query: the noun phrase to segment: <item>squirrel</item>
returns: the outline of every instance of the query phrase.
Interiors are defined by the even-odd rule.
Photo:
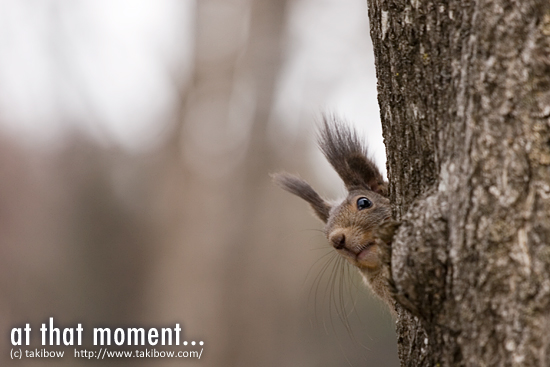
[[[275,183],[287,191],[302,198],[310,204],[318,218],[325,223],[324,232],[329,242],[339,254],[359,270],[365,282],[390,308],[391,312],[395,314],[394,303],[390,283],[389,267],[390,249],[377,233],[384,225],[391,222],[391,208],[388,196],[388,184],[383,178],[376,164],[368,157],[366,145],[361,142],[355,131],[335,120],[329,121],[325,117],[318,139],[318,144],[324,155],[343,181],[348,193],[346,198],[340,203],[333,204],[323,198],[303,179],[287,173],[280,173],[273,175]]]

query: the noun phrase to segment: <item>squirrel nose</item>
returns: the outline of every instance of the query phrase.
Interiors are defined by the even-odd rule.
[[[342,233],[337,233],[335,234],[330,236],[330,240],[332,244],[335,249],[342,249],[345,247],[345,243],[346,239],[344,234]]]

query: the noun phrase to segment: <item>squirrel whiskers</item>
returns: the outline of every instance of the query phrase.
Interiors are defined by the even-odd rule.
[[[320,196],[306,181],[287,173],[274,174],[274,181],[284,189],[300,197],[309,203],[317,216],[325,223],[324,233],[331,244],[340,255],[357,268],[374,293],[387,303],[393,312],[393,302],[389,282],[389,247],[378,238],[378,229],[391,221],[391,210],[388,196],[388,183],[384,181],[379,169],[368,156],[366,147],[360,140],[355,131],[345,125],[335,121],[329,121],[325,118],[318,140],[319,147],[329,162],[343,181],[348,192],[347,197],[338,205],[331,204]]]

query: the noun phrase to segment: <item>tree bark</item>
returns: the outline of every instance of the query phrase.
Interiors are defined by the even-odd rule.
[[[402,366],[550,366],[550,3],[546,0],[486,0],[470,1],[368,0],[378,80],[379,101],[388,159],[388,175],[395,218],[402,223],[392,242],[391,274],[396,288],[399,354]]]

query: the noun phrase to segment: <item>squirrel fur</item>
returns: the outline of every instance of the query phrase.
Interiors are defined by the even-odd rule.
[[[287,173],[274,174],[274,181],[282,188],[300,197],[309,203],[317,216],[325,223],[324,232],[329,242],[341,256],[358,269],[363,278],[372,291],[390,306],[391,311],[394,312],[393,300],[389,282],[389,247],[378,235],[378,231],[386,224],[391,223],[391,209],[388,197],[388,183],[384,181],[379,169],[368,156],[367,148],[358,137],[355,131],[335,120],[329,121],[325,118],[319,135],[318,144],[324,155],[343,181],[348,193],[346,198],[339,204],[335,205],[324,199],[303,179]]]

